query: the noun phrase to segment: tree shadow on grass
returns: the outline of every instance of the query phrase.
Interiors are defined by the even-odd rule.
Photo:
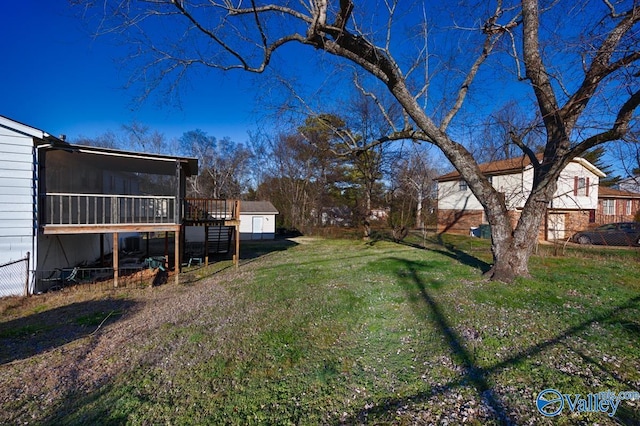
[[[443,255],[463,264],[479,270],[484,274],[491,269],[491,265],[488,263],[460,249],[453,244],[444,241],[441,234],[437,234],[436,239],[433,246],[426,247],[418,244],[405,241],[400,241],[396,243],[418,249],[429,251]]]
[[[275,252],[285,251],[298,245],[298,243],[291,239],[281,238],[277,238],[273,240],[269,240],[241,241],[240,246],[240,259],[241,263],[246,263]]]
[[[277,238],[273,240],[256,240],[242,241],[240,245],[240,253],[239,266],[246,265],[262,258],[269,256],[274,253],[285,251],[299,244],[291,239],[283,238]],[[216,256],[210,256],[208,270],[204,263],[200,263],[196,265],[185,268],[180,275],[180,283],[186,285],[191,285],[235,267],[232,263],[222,267],[216,266],[212,267],[217,261],[226,260],[231,260],[234,256],[227,254]]]
[[[47,310],[27,316],[6,321],[0,322],[0,365],[31,357],[90,335],[98,329],[119,320],[126,312],[130,312],[135,306],[135,302],[123,299],[114,299],[110,299],[79,302]]]
[[[613,308],[603,314],[594,316],[559,333],[554,337],[537,343],[515,353],[509,357],[488,367],[480,367],[476,362],[472,351],[468,349],[465,339],[458,334],[445,315],[445,310],[430,293],[430,289],[438,288],[438,282],[429,282],[423,279],[419,273],[422,268],[421,263],[398,258],[390,258],[400,266],[397,273],[400,279],[405,280],[414,289],[418,289],[421,299],[415,303],[423,303],[429,309],[432,325],[443,337],[454,359],[462,369],[462,377],[450,381],[425,392],[421,392],[402,398],[390,398],[370,408],[365,408],[346,420],[346,424],[368,422],[387,418],[389,413],[407,405],[424,403],[437,396],[454,389],[471,385],[484,403],[490,409],[494,416],[491,420],[499,424],[517,424],[510,413],[514,412],[494,389],[492,383],[492,378],[503,370],[515,365],[556,345],[568,345],[568,339],[586,330],[594,324],[613,321],[616,317],[623,318],[626,310],[633,309],[640,309],[640,295],[630,299],[626,303]],[[627,390],[640,391],[633,383],[624,381],[619,375],[603,366],[600,362],[575,349],[578,356],[613,379],[627,386]],[[637,424],[638,420],[637,414],[632,413],[622,405],[614,418],[621,424]]]

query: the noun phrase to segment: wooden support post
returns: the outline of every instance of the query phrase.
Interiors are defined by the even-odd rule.
[[[174,234],[174,263],[175,285],[179,284],[179,276],[181,268],[180,249],[180,230],[176,230]]]
[[[239,225],[235,225],[235,245],[234,264],[237,269],[239,265],[239,260],[240,240],[240,232]]]
[[[119,235],[116,231],[113,234],[113,263],[112,261],[113,267],[113,277],[114,287],[118,287],[119,267]]]
[[[105,266],[104,249],[104,235],[102,232],[100,235],[100,266],[103,267]]]
[[[235,200],[234,219],[236,220],[235,231],[235,251],[234,262],[236,269],[239,265],[239,261],[240,241],[240,211],[241,205],[240,200]]]
[[[204,258],[205,266],[208,266],[209,254],[209,228],[208,224],[205,224],[205,231],[204,252]]]
[[[180,238],[179,245],[180,261],[179,263],[180,267],[180,271],[181,271],[184,260],[185,251],[186,245],[186,226],[181,224],[180,229]]]

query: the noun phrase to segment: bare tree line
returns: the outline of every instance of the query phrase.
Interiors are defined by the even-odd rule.
[[[367,150],[351,150],[335,132],[338,127],[345,133],[349,133],[352,145],[365,145],[371,138],[372,119],[361,104],[353,107],[361,111],[350,122],[353,128],[348,128],[347,121],[335,115],[325,114],[308,117],[298,126],[274,135],[254,135],[248,144],[237,143],[226,137],[219,139],[199,129],[184,132],[179,138],[170,139],[140,123],[124,125],[119,133],[110,131],[98,136],[77,138],[76,143],[146,152],[191,156],[199,159],[199,174],[188,180],[187,196],[199,198],[258,200],[270,200],[280,212],[278,219],[281,228],[307,233],[328,226],[353,227],[363,229],[363,238],[369,238],[371,231],[371,221],[376,221],[378,226],[409,229],[434,224],[435,184],[433,180],[437,173],[420,147],[411,143],[399,144],[395,147],[381,145]]]
[[[636,123],[640,94],[638,83],[640,6],[634,0],[599,0],[543,2],[536,0],[449,3],[441,5],[398,1],[370,2],[315,0],[308,2],[241,2],[202,0],[161,0],[146,2],[100,0],[98,31],[123,33],[132,43],[146,78],[151,76],[149,90],[163,85],[171,90],[192,67],[267,73],[278,53],[295,45],[308,49],[304,52],[320,52],[331,69],[343,72],[359,91],[373,101],[387,125],[386,133],[350,149],[355,153],[398,140],[422,141],[436,146],[458,171],[482,205],[492,230],[493,266],[488,276],[505,281],[528,275],[528,263],[545,210],[556,189],[559,174],[572,159],[602,144],[626,140]],[[504,200],[477,166],[481,161],[464,131],[469,122],[485,122],[496,106],[514,104],[527,120],[519,121],[505,113],[509,155],[513,150],[529,158],[534,168],[534,184],[516,227],[512,228]],[[154,30],[163,23],[177,29],[175,37]],[[353,142],[348,133],[336,132],[346,144]],[[298,72],[311,74],[315,71],[297,67]],[[80,1],[88,10],[96,3]],[[535,155],[539,149],[544,154],[540,160]]]

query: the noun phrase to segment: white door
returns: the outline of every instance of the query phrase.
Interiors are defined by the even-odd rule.
[[[557,240],[565,238],[565,213],[552,213],[548,215],[548,227],[547,240]]]
[[[253,240],[257,240],[262,239],[263,225],[263,217],[259,216],[254,216],[252,220],[252,238]]]

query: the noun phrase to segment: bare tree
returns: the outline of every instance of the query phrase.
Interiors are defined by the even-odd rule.
[[[73,144],[92,146],[115,149],[121,148],[119,139],[117,135],[113,131],[109,131],[95,137],[81,136],[71,142],[75,143]]]
[[[395,163],[391,174],[394,191],[402,196],[413,200],[412,206],[415,210],[411,216],[415,220],[414,224],[415,228],[420,229],[425,228],[425,217],[436,208],[436,190],[435,179],[438,174],[435,167],[429,161],[430,158],[423,146],[415,144],[409,148],[408,152],[399,157]]]
[[[203,131],[198,129],[191,131],[185,132],[179,140],[183,151],[198,158],[200,165],[200,172],[198,176],[190,179],[190,191],[193,195],[203,197],[210,197],[218,199],[229,198],[239,198],[248,189],[248,169],[252,153],[241,144],[236,144],[228,138],[219,139],[208,135]]]
[[[402,120],[389,119],[390,131],[369,145],[403,139],[422,140],[436,145],[460,173],[483,206],[492,230],[493,266],[489,274],[493,278],[510,282],[517,276],[528,275],[528,263],[545,210],[556,189],[558,176],[571,159],[601,144],[623,138],[634,121],[640,98],[638,73],[640,58],[638,30],[640,7],[635,0],[618,1],[546,2],[541,6],[539,0],[498,0],[465,5],[458,3],[448,16],[430,5],[423,15],[417,5],[401,1],[369,2],[314,0],[307,2],[286,1],[274,3],[204,0],[157,0],[149,2],[104,0],[99,11],[120,19],[121,29],[137,33],[139,42],[146,42],[146,71],[155,71],[171,85],[191,66],[200,65],[224,70],[239,69],[258,73],[265,72],[277,50],[294,43],[327,53],[367,72],[368,79],[358,83],[390,92],[402,111]],[[544,131],[544,155],[539,161],[533,149],[516,138],[515,143],[534,165],[534,184],[515,229],[510,224],[504,200],[481,172],[475,158],[458,136],[456,119],[465,106],[471,109],[475,104],[468,98],[493,96],[497,103],[514,96],[521,103],[526,101],[513,84],[502,91],[511,76],[515,83],[528,86]],[[163,22],[182,27],[170,32],[156,30]],[[446,37],[428,40],[446,31]],[[434,21],[445,25],[434,30]],[[443,61],[446,56],[457,62]]]
[[[270,150],[272,158],[266,172],[266,177],[257,190],[259,195],[270,199],[281,213],[279,219],[286,228],[304,231],[310,225],[314,208],[317,207],[318,186],[322,180],[322,172],[316,165],[318,154],[318,149],[308,143],[298,131],[286,134],[280,134],[272,140]]]
[[[627,178],[630,178],[635,187],[640,188],[640,130],[637,131],[629,132],[624,139],[625,140],[614,145],[614,157],[618,159]]]
[[[481,132],[470,131],[470,138],[469,149],[478,163],[484,163],[522,156],[521,146],[528,146],[535,152],[542,152],[544,148],[544,142],[543,125],[537,114],[531,117],[524,113],[515,102],[508,102],[489,115],[485,121],[481,123]]]
[[[335,150],[346,154],[344,156],[352,171],[351,176],[354,182],[361,188],[362,200],[357,209],[357,214],[363,226],[363,239],[369,239],[371,231],[371,221],[376,194],[380,192],[382,177],[389,172],[392,150],[389,144],[375,144],[374,141],[388,133],[390,128],[388,122],[382,114],[376,103],[377,99],[361,91],[348,101],[350,102],[345,106],[347,127],[333,132],[340,136],[340,142]]]

